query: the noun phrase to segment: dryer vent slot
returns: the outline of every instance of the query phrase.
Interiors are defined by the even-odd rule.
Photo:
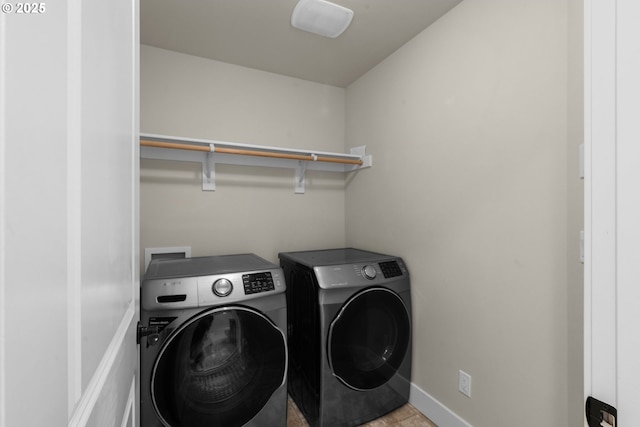
[[[186,300],[187,296],[186,294],[178,294],[176,295],[170,295],[158,296],[157,298],[157,302],[160,303],[169,303],[182,302]]]

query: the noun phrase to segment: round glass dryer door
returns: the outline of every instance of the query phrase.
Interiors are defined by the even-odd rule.
[[[170,427],[188,426],[193,427],[218,425],[223,426],[242,426],[260,411],[274,392],[284,383],[286,365],[286,340],[284,334],[265,316],[259,312],[243,307],[224,307],[203,312],[188,321],[175,331],[162,348],[153,367],[151,383],[151,394],[154,407],[163,424]]]
[[[396,373],[405,357],[410,341],[410,321],[407,309],[401,298],[394,292],[385,288],[369,288],[355,295],[343,306],[332,322],[329,329],[328,346],[329,362],[334,375],[349,387],[358,390],[371,390],[384,384]]]

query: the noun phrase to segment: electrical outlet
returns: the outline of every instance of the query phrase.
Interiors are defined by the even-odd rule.
[[[471,376],[465,372],[461,370],[459,370],[459,383],[458,387],[459,391],[460,392],[470,398],[471,396]]]

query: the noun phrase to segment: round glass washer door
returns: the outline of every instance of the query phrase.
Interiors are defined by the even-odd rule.
[[[170,427],[194,427],[218,425],[229,427],[244,425],[260,411],[272,395],[284,382],[287,359],[286,339],[283,332],[276,327],[271,320],[258,311],[238,306],[213,309],[200,313],[186,322],[172,334],[163,346],[154,364],[151,380],[151,396],[155,410],[164,425]]]
[[[384,384],[395,375],[406,355],[409,346],[411,333],[408,310],[399,295],[387,288],[370,288],[362,291],[346,302],[330,324],[328,342],[329,363],[334,375],[348,387],[358,390],[371,390]]]

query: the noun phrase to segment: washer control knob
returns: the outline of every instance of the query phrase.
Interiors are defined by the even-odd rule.
[[[365,265],[362,269],[362,273],[364,277],[370,280],[374,279],[376,276],[376,272],[375,268],[371,265]]]
[[[232,282],[227,279],[223,278],[215,281],[212,286],[212,290],[214,294],[220,297],[224,297],[229,295],[233,289]]]

